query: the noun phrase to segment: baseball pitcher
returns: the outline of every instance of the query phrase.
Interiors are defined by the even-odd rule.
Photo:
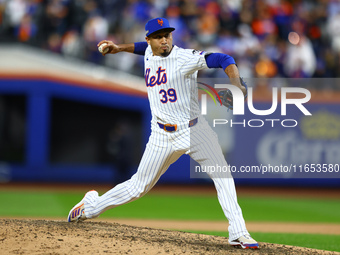
[[[228,76],[232,84],[240,88],[246,97],[247,90],[239,74],[238,69],[233,58],[227,55],[219,53],[210,53],[189,49],[184,49],[173,45],[172,31],[176,29],[170,26],[166,18],[156,18],[147,22],[145,27],[146,33],[146,42],[141,42],[117,45],[110,41],[105,40],[100,42],[98,46],[103,55],[110,54],[115,54],[121,51],[144,55],[145,79],[152,116],[151,127],[152,131],[137,171],[130,179],[116,186],[101,196],[95,191],[88,191],[82,200],[71,209],[68,216],[68,222],[76,222],[97,217],[106,210],[131,202],[145,195],[156,183],[164,172],[183,154],[187,154],[202,166],[217,165],[228,166],[218,142],[217,136],[200,113],[200,109],[198,101],[197,80],[197,72],[202,69],[211,68],[222,68]],[[208,173],[216,188],[219,202],[229,222],[229,243],[234,246],[240,246],[245,249],[251,248],[258,249],[258,244],[248,233],[240,206],[238,205],[234,181],[231,176],[226,177],[218,173]],[[224,92],[220,95],[226,107],[232,107],[232,94]]]

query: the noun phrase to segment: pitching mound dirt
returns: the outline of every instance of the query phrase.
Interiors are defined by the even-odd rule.
[[[210,254],[214,255],[223,254],[312,254],[340,254],[333,252],[323,251],[312,249],[265,243],[260,243],[260,249],[254,250],[243,250],[232,247],[227,244],[227,238],[217,236],[213,236],[157,229],[137,227],[115,223],[86,221],[81,223],[74,224],[61,221],[4,219],[0,219],[0,246],[1,254],[65,254],[69,255],[76,254],[130,254],[134,255],[145,254],[149,255],[158,254],[176,255],[181,254],[200,254],[205,255]]]

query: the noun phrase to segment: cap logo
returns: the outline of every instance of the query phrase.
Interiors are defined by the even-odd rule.
[[[162,26],[163,26],[163,20],[161,19],[157,19],[159,25]]]

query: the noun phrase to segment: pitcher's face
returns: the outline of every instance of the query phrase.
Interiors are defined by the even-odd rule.
[[[161,31],[150,35],[150,36],[145,38],[147,42],[151,47],[154,56],[161,56],[165,57],[169,55],[172,49],[173,44],[171,43],[173,42],[172,33],[167,31]]]

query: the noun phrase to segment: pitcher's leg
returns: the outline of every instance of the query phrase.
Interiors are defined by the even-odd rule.
[[[161,136],[156,139],[163,139],[156,145],[152,142],[148,143],[137,171],[130,179],[116,186],[101,196],[95,198],[89,197],[89,200],[85,197],[84,201],[85,207],[85,214],[87,218],[91,218],[99,216],[102,213],[107,210],[133,201],[145,195],[156,183],[163,173],[167,170],[170,165],[178,159],[182,155],[172,149],[171,144],[167,144],[166,137]]]
[[[242,213],[242,211],[237,201],[236,191],[234,181],[230,174],[223,172],[209,172],[208,175],[213,181],[217,191],[218,199],[223,211],[229,222],[229,238],[232,240],[236,239],[241,236],[248,233]],[[203,167],[216,166],[228,166],[223,154],[216,135],[207,124],[201,123],[201,125],[195,126],[190,133],[191,141],[190,156]]]
[[[243,235],[248,234],[243,216],[242,211],[237,201],[236,191],[235,189],[234,180],[231,178],[212,178],[217,191],[218,199],[223,211],[229,222],[229,228],[228,226],[229,236],[229,240],[233,240]]]

